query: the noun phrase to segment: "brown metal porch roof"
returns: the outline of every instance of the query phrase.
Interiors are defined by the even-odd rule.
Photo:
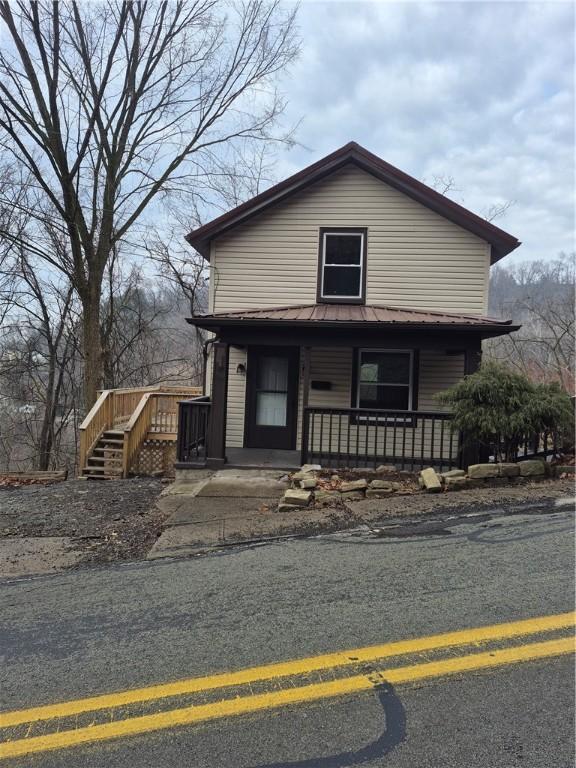
[[[334,304],[330,303],[253,309],[198,315],[188,319],[189,323],[207,329],[243,325],[284,326],[288,325],[322,327],[373,327],[387,325],[408,329],[421,327],[442,329],[455,328],[462,330],[488,331],[506,333],[516,330],[521,326],[513,326],[511,320],[501,320],[489,317],[377,305]]]

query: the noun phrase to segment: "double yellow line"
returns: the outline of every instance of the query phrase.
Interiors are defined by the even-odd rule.
[[[478,645],[572,628],[575,622],[576,613],[569,613],[470,629],[328,654],[198,678],[192,678],[175,682],[10,712],[0,713],[0,730],[47,721],[137,704],[267,681],[290,681],[291,686],[263,693],[229,697],[213,702],[169,709],[165,711],[25,738],[18,738],[0,743],[0,758],[14,757],[201,722],[370,690],[377,685],[369,674],[363,673],[324,682],[292,686],[296,676],[349,668],[368,663],[374,664],[388,658],[441,650],[459,646]],[[399,684],[566,654],[574,652],[574,636],[568,636],[414,664],[375,669],[379,678],[393,684]]]

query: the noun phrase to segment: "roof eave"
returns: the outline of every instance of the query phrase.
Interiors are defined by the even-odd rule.
[[[506,334],[519,330],[521,325],[512,325],[511,319],[497,324],[480,323],[476,324],[456,323],[427,323],[405,322],[365,321],[360,322],[352,321],[298,320],[279,320],[248,318],[201,317],[191,317],[186,319],[186,323],[208,330],[236,327],[256,327],[281,328],[295,326],[301,328],[346,329],[381,329],[385,327],[404,332],[413,330],[440,331],[448,330],[474,332],[492,336]]]

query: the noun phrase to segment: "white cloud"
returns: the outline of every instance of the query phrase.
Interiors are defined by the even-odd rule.
[[[523,240],[523,246],[506,260],[554,257],[558,251],[574,249],[574,8],[571,3],[467,2],[422,3],[304,2],[300,11],[303,53],[283,87],[290,101],[288,118],[293,121],[304,118],[297,137],[306,149],[298,148],[280,158],[277,177],[284,177],[353,139],[420,180],[440,174],[453,175],[460,191],[453,197],[480,214],[492,204],[513,199],[515,204],[498,224]]]

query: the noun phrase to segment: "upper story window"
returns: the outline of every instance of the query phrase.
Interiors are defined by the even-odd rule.
[[[367,231],[365,228],[349,228],[327,229],[321,228],[320,235],[319,270],[317,298],[318,302],[347,303],[365,303]]]

